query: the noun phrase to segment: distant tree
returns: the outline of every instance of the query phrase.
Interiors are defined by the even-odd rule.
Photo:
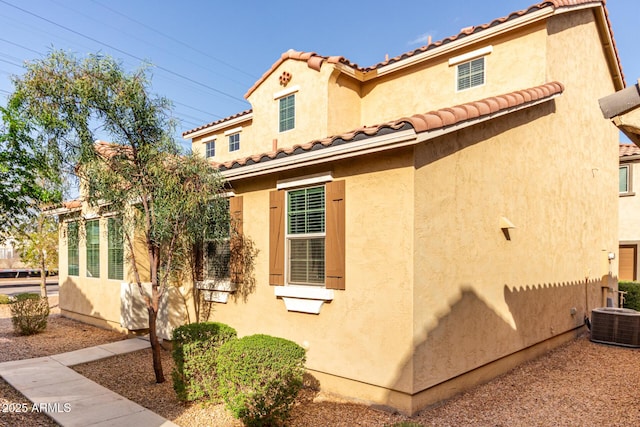
[[[52,151],[48,149],[50,144],[34,139],[31,135],[31,130],[27,123],[20,117],[20,113],[16,108],[16,104],[10,102],[6,108],[0,107],[2,122],[0,130],[0,240],[14,233],[12,228],[26,222],[31,222],[38,214],[42,205],[53,204],[60,202],[62,198],[60,175],[56,158],[56,150]]]
[[[32,124],[49,141],[56,141],[59,155],[67,165],[75,165],[88,203],[94,207],[108,205],[110,210],[122,212],[125,220],[122,227],[135,279],[142,295],[142,278],[138,267],[144,263],[150,273],[151,293],[146,299],[155,376],[158,383],[165,381],[161,363],[161,348],[156,329],[162,299],[175,269],[181,267],[183,239],[191,239],[188,232],[196,224],[204,225],[205,220],[228,221],[228,213],[217,206],[224,183],[218,173],[203,158],[193,154],[183,155],[173,136],[173,123],[170,117],[170,104],[166,99],[152,95],[145,69],[129,74],[112,58],[93,54],[82,60],[62,51],[54,51],[47,57],[29,64],[25,75],[14,80],[15,90],[11,98],[27,122]],[[108,135],[109,143],[96,144],[92,126],[100,126],[103,133]],[[146,250],[144,258],[133,248],[140,236]]]
[[[40,281],[41,297],[47,298],[46,282],[47,272],[55,270],[58,264],[58,224],[54,218],[46,216],[40,212],[33,220],[24,222],[20,224],[15,228],[16,248],[21,259],[28,267],[40,269]]]

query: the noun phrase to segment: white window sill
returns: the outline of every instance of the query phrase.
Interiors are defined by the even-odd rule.
[[[229,298],[229,294],[237,290],[237,284],[232,283],[228,280],[209,280],[200,281],[196,282],[196,288],[204,292],[204,300],[210,302],[227,303]]]
[[[309,286],[276,286],[274,289],[275,296],[282,298],[288,311],[300,312],[314,314],[319,314],[322,306],[325,302],[334,300],[334,290],[319,287]]]

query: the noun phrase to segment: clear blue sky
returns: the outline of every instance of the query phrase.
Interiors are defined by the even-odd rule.
[[[10,75],[21,75],[23,62],[45,56],[51,49],[63,49],[79,55],[99,52],[120,59],[128,70],[138,69],[143,60],[153,64],[153,91],[174,101],[175,115],[181,122],[176,134],[250,108],[242,95],[286,50],[312,51],[322,55],[340,55],[361,66],[370,66],[384,60],[385,54],[393,57],[424,45],[429,34],[436,41],[458,33],[462,27],[482,24],[536,4],[535,0],[433,1],[426,0],[404,1],[366,1],[330,0],[310,2],[271,0],[251,1],[179,0],[0,0],[0,104],[4,104],[11,89]],[[640,0],[609,0],[607,4],[627,84],[634,84],[640,76],[640,57],[637,45]]]

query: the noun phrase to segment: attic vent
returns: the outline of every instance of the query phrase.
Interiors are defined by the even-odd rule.
[[[591,328],[591,341],[609,344],[615,344],[630,347],[640,347],[640,312],[630,309],[605,307],[607,308],[597,308],[592,311]]]

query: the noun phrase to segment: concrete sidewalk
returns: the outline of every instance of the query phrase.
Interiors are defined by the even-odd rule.
[[[104,426],[177,426],[174,423],[90,380],[68,367],[75,365],[150,347],[148,340],[140,338],[134,338],[47,357],[29,359],[0,363],[0,376],[33,403],[34,407],[30,408],[44,412],[63,427]]]

